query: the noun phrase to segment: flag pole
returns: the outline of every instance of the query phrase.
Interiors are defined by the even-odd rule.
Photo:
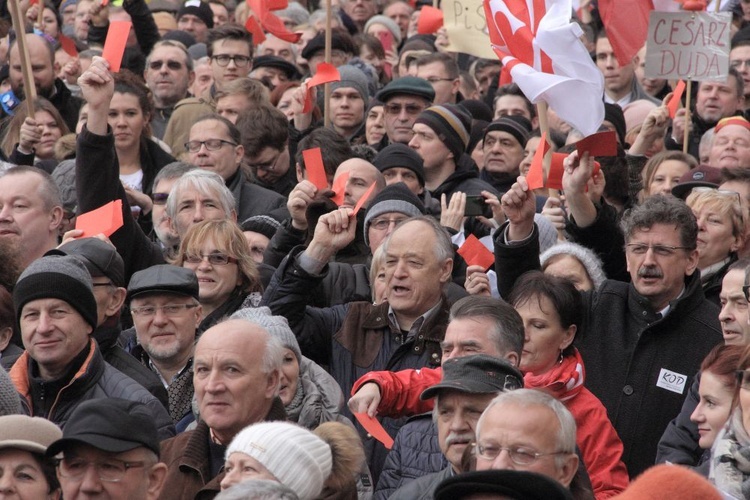
[[[685,122],[683,136],[683,153],[688,153],[689,128],[690,122],[690,113],[692,86],[692,81],[689,76],[687,80],[686,91],[686,101],[685,108],[686,112],[685,117]]]
[[[331,65],[332,39],[332,0],[326,0],[326,16],[325,39],[325,62]],[[330,100],[331,90],[330,83],[324,83],[324,127],[329,127],[330,123]]]
[[[540,131],[548,142],[550,134],[547,116],[548,106],[545,101],[541,101],[536,104],[537,114],[539,121]],[[547,179],[549,174],[553,152],[551,148],[544,154],[542,166],[544,174],[544,178]],[[560,194],[556,189],[548,189],[548,196],[559,198]],[[563,241],[566,239],[562,230],[558,229],[558,240]],[[540,142],[538,146],[543,148],[546,146]]]
[[[25,24],[21,17],[20,0],[10,0],[8,3],[11,12],[12,22],[16,35],[16,42],[18,47],[21,65],[24,88],[24,92],[26,99],[28,116],[33,119],[35,116],[33,105],[37,95],[31,67],[31,63],[25,38]]]

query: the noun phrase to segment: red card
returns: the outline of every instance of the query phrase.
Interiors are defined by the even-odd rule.
[[[73,57],[78,57],[78,52],[74,41],[68,37],[60,33],[58,39],[62,49],[68,54]]]
[[[109,1],[110,0],[102,0],[101,3],[101,4],[103,7],[108,5]]]
[[[364,205],[369,199],[373,192],[375,188],[376,183],[374,181],[365,193],[364,193],[355,206],[351,215],[352,217],[356,216],[358,212]]]
[[[303,157],[307,174],[307,179],[315,185],[320,190],[328,189],[328,182],[323,162],[320,148],[313,148],[303,151]]]
[[[263,43],[266,39],[265,35],[261,27],[253,15],[249,15],[247,19],[245,25],[247,31],[252,34],[253,40],[253,44],[257,45]]]
[[[83,230],[84,234],[80,236],[82,238],[95,236],[100,233],[107,237],[110,236],[123,225],[122,200],[117,199],[99,208],[78,216],[76,222],[76,229]]]
[[[439,9],[429,6],[425,6],[420,10],[420,14],[418,19],[417,30],[418,34],[433,34],[443,26],[444,20],[443,12]]]
[[[272,11],[275,10],[282,10],[287,8],[288,6],[288,0],[268,0],[267,3],[267,8]]]
[[[474,265],[479,265],[485,270],[489,269],[494,263],[494,255],[471,233],[466,239],[462,246],[459,248],[458,252],[463,258],[469,266]]]
[[[568,155],[564,153],[553,153],[549,171],[548,173],[546,187],[550,189],[562,190],[562,179],[564,171],[563,162]]]
[[[673,95],[667,105],[669,112],[670,117],[673,119],[680,105],[682,95],[686,87],[685,81],[680,80],[673,91]]]
[[[383,427],[379,421],[365,413],[354,413],[355,417],[366,431],[373,437],[384,445],[389,450],[393,447],[394,441]]]
[[[617,156],[617,142],[616,133],[613,131],[606,131],[591,135],[577,142],[576,145],[578,151],[581,156],[586,152],[589,152],[590,156]]]
[[[345,187],[350,175],[349,172],[345,172],[334,179],[332,190],[334,192],[334,196],[330,198],[337,206],[341,206],[344,201],[345,195]]]
[[[274,14],[267,11],[261,19],[261,25],[269,32],[278,38],[291,43],[297,43],[301,37],[301,33],[294,33],[287,30],[282,20]]]
[[[530,169],[526,176],[526,179],[529,189],[533,190],[544,187],[544,183],[543,162],[544,156],[550,147],[546,140],[546,132],[543,132],[538,146],[531,163]]]
[[[115,73],[119,72],[126,44],[132,24],[130,21],[111,21],[106,40],[103,49],[102,57],[108,61],[110,65],[110,71]]]
[[[393,37],[392,33],[389,30],[378,32],[378,37],[385,52],[391,51],[393,48]]]
[[[312,95],[312,88],[319,85],[336,81],[340,81],[341,77],[336,67],[331,64],[322,62],[318,64],[316,68],[316,74],[307,83],[307,92],[303,109],[303,113],[310,113],[314,106]]]

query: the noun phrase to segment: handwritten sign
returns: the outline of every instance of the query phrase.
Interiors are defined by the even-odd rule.
[[[447,50],[451,52],[462,52],[483,58],[496,59],[497,57],[491,47],[482,0],[445,0],[440,3],[444,16],[444,23],[450,42]]]
[[[647,78],[664,79],[690,78],[694,80],[724,80],[728,77],[729,62],[731,13],[719,13],[699,12],[693,13],[682,12],[678,13],[655,12],[651,11],[648,34],[645,74]]]

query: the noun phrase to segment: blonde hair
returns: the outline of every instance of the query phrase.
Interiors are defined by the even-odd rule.
[[[734,196],[733,193],[709,188],[702,190],[699,188],[694,188],[690,195],[686,198],[686,203],[695,213],[705,208],[730,217],[732,224],[732,232],[733,236],[737,237],[744,234],[744,226],[739,195]]]
[[[642,189],[640,194],[641,202],[651,195],[649,191],[651,185],[660,165],[664,162],[670,160],[675,160],[680,161],[686,164],[690,170],[697,168],[699,163],[690,155],[677,151],[664,151],[655,155],[648,160],[643,168],[642,177]]]

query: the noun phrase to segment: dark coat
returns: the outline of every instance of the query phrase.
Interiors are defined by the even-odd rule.
[[[451,465],[449,465],[442,470],[420,477],[410,482],[397,490],[389,497],[378,497],[376,494],[376,498],[389,498],[389,500],[432,500],[434,497],[434,493],[440,483],[447,478],[451,477],[455,474]]]
[[[668,425],[658,444],[656,459],[656,463],[663,463],[668,462],[690,466],[694,466],[698,464],[704,451],[698,443],[700,437],[698,431],[697,424],[689,419],[699,402],[699,387],[701,375],[700,371],[695,377],[680,412]]]
[[[237,220],[241,222],[252,216],[259,215],[267,215],[271,212],[280,209],[286,210],[286,198],[273,191],[261,187],[246,180],[241,168],[235,174],[226,185],[232,192],[235,199],[237,214]]]

